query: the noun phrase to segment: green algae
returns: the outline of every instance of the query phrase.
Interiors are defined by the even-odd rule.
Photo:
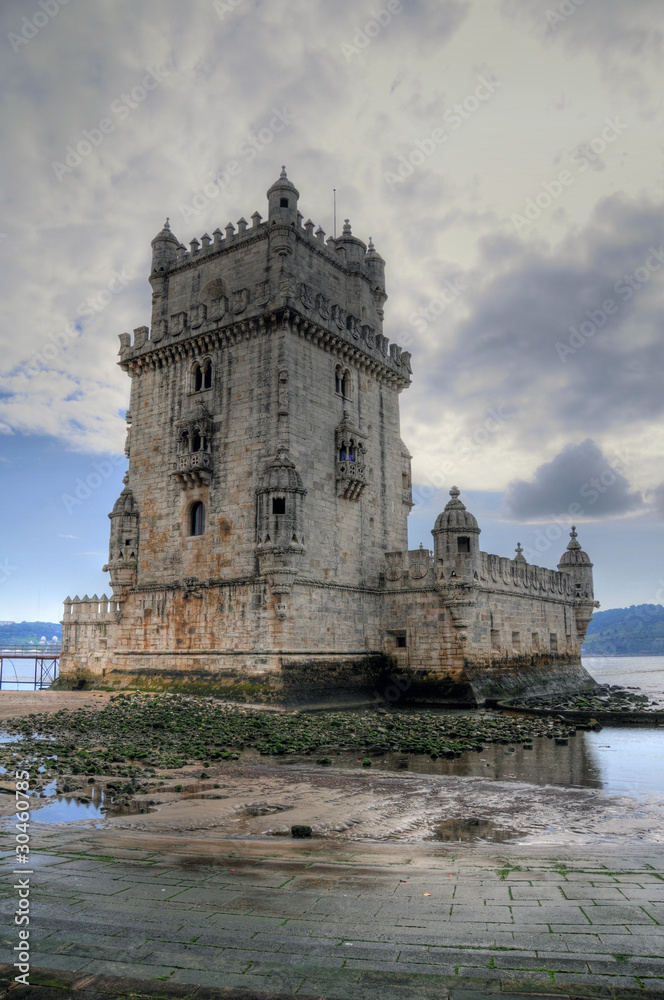
[[[156,768],[176,770],[193,764],[207,768],[212,764],[237,759],[246,748],[266,757],[311,756],[322,765],[334,763],[330,754],[354,752],[366,767],[372,759],[386,753],[421,754],[450,759],[482,751],[487,744],[529,745],[535,735],[563,739],[574,733],[566,724],[548,718],[518,717],[487,713],[473,715],[377,710],[358,712],[274,712],[229,705],[214,699],[180,694],[118,694],[100,710],[86,708],[31,715],[7,723],[7,730],[21,737],[18,741],[0,746],[0,762],[7,768],[26,766],[33,772],[39,767],[42,781],[57,774],[82,779],[97,776],[126,779],[117,788],[118,797],[132,796],[138,782]]]

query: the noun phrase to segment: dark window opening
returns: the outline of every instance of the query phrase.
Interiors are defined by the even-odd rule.
[[[341,379],[338,373],[337,373],[335,377],[335,391],[338,393],[342,392],[341,391]]]
[[[197,431],[195,431],[192,438],[192,452],[197,452],[201,450],[201,444],[202,442],[200,433]]]
[[[339,454],[339,460],[343,462],[347,460],[347,454],[346,445],[342,444]]]
[[[406,648],[407,645],[406,636],[396,636],[396,644],[398,648]]]
[[[283,208],[288,208],[289,206],[289,202],[287,198],[281,198],[280,201],[280,207]]]
[[[470,539],[467,537],[460,537],[457,539],[458,553],[470,553]]]
[[[130,539],[126,539],[125,541],[125,545],[128,546],[132,545],[131,544],[131,540]]]
[[[204,372],[204,388],[207,389],[211,388],[212,382],[212,367],[209,362],[205,367]]]
[[[205,528],[205,508],[203,503],[199,501],[193,504],[190,510],[190,536],[199,536],[204,534]]]
[[[348,393],[347,392],[348,387],[347,382],[347,377],[345,374],[340,381],[340,392],[343,397],[347,398]]]
[[[285,502],[285,498],[278,498],[276,497],[272,499],[272,514],[285,514],[286,510]]]
[[[202,389],[203,381],[203,377],[202,372],[200,366],[197,365],[194,371],[194,391],[199,391]]]

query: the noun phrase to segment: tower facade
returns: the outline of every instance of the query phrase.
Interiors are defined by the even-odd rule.
[[[329,238],[299,211],[299,193],[284,170],[267,192],[267,219],[255,213],[183,245],[167,222],[151,243],[152,322],[120,336],[119,364],[131,379],[124,488],[112,511],[108,565],[112,596],[66,598],[60,675],[73,683],[190,688],[194,682],[233,697],[325,700],[377,691],[386,675],[406,673],[406,690],[440,699],[441,691],[464,690],[481,700],[501,671],[524,677],[535,664],[580,680],[580,640],[592,613],[592,566],[570,549],[557,573],[481,553],[477,520],[466,509],[456,488],[433,530],[435,552],[408,550],[407,518],[412,505],[410,455],[399,434],[399,394],[411,382],[411,357],[384,336],[385,263],[375,247],[354,235],[347,219],[338,238]],[[534,648],[534,633],[548,636],[546,648]]]

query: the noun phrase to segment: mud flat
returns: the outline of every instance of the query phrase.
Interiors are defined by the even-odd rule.
[[[23,691],[1,690],[0,695],[0,721],[20,718],[35,713],[53,714],[64,709],[71,710],[82,708],[96,709],[101,708],[108,703],[112,696],[112,692],[98,691],[83,692],[59,690]]]

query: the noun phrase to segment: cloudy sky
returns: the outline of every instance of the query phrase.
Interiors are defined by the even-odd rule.
[[[414,385],[402,396],[402,433],[413,454],[417,505],[411,517],[411,546],[425,542],[454,482],[481,523],[483,549],[509,555],[520,540],[530,561],[555,567],[573,522],[594,562],[598,597],[604,608],[664,601],[663,330],[664,301],[663,68],[664,11],[660,0],[383,0],[365,5],[348,0],[4,0],[0,14],[2,127],[0,457],[1,474],[0,619],[58,619],[65,594],[104,591],[109,511],[121,487],[128,379],[116,366],[117,334],[150,322],[150,242],[167,216],[183,243],[266,207],[265,192],[285,162],[305,215],[332,233],[332,189],[337,188],[338,212],[365,241],[370,234],[387,263],[386,335],[413,353]]]

